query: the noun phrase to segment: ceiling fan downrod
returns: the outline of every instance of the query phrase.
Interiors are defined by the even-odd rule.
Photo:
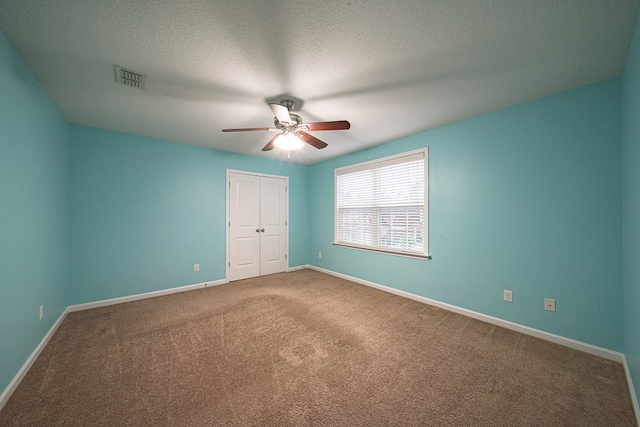
[[[225,129],[221,131],[226,132],[259,131],[279,131],[262,149],[262,151],[270,151],[276,146],[287,151],[299,148],[305,143],[310,145],[318,149],[324,149],[328,144],[306,132],[311,131],[321,131],[344,130],[350,129],[350,124],[347,120],[304,123],[299,115],[289,112],[296,107],[296,101],[286,98],[280,100],[279,103],[267,103],[274,114],[274,127]]]
[[[294,109],[296,104],[295,101],[288,99],[282,99],[279,104],[285,107],[290,111]]]

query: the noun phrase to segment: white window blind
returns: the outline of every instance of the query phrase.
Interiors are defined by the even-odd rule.
[[[427,184],[428,150],[424,149],[357,165],[336,169],[335,174],[336,209],[335,216],[335,244],[365,249],[424,257],[428,257],[427,220]]]

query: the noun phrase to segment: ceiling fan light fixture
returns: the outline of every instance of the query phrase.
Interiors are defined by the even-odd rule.
[[[275,116],[273,121],[275,127],[222,129],[223,132],[266,131],[280,132],[273,137],[269,141],[261,150],[265,152],[270,151],[275,147],[282,149],[288,153],[293,150],[297,150],[307,144],[318,149],[322,149],[327,147],[327,143],[306,132],[309,131],[348,130],[351,126],[347,120],[304,123],[301,117],[296,114],[290,113],[290,110],[296,106],[295,101],[284,99],[279,104],[273,103],[268,104]]]
[[[294,150],[302,148],[303,143],[294,133],[290,132],[285,132],[276,139],[274,143],[276,147],[285,150],[289,151],[290,150]]]

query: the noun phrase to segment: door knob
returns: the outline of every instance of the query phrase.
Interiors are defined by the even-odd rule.
[[[260,230],[259,228],[258,228],[256,228],[256,232],[258,232],[259,234]]]
[[[263,232],[266,230],[263,228],[259,231]]]

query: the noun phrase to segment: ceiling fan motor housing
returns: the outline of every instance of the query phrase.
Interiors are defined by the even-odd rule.
[[[307,133],[307,131],[340,130],[346,130],[350,128],[350,124],[347,120],[309,123],[303,123],[302,119],[299,115],[291,113],[291,110],[295,108],[296,102],[288,98],[280,99],[279,103],[268,103],[269,107],[275,115],[274,120],[275,129],[271,128],[252,128],[230,129],[223,129],[222,132],[259,131],[280,131],[263,147],[262,151],[271,151],[275,145],[281,146],[286,145],[285,149],[298,148],[301,142],[306,143],[318,149],[324,149],[327,145],[325,142]],[[275,144],[283,138],[295,139],[296,144]]]
[[[290,123],[284,123],[279,121],[277,117],[274,117],[274,124],[277,129],[293,131],[296,127],[302,123],[302,119],[299,115],[290,113],[290,115],[292,122]]]

